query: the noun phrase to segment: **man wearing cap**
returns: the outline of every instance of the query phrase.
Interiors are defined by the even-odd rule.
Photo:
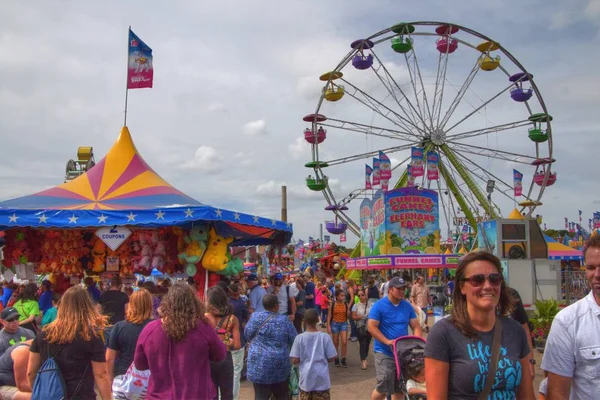
[[[267,294],[265,289],[259,284],[258,278],[256,274],[250,274],[247,278],[247,283],[249,290],[249,304],[248,309],[251,314],[255,312],[259,312],[264,311],[263,302],[263,297]]]
[[[372,307],[368,317],[368,331],[375,340],[374,345],[374,354],[377,384],[371,396],[371,400],[384,400],[387,394],[392,395],[392,399],[399,399],[398,395],[402,392],[397,377],[396,367],[391,346],[397,338],[408,335],[408,326],[410,326],[415,336],[422,336],[422,331],[412,305],[404,299],[406,284],[402,278],[395,276],[387,282],[388,290],[387,296],[376,302]]]
[[[44,315],[52,306],[52,301],[53,293],[51,289],[52,283],[48,280],[43,280],[40,287],[41,291],[38,302],[40,312]]]
[[[0,321],[4,327],[0,332],[0,355],[4,353],[8,348],[18,343],[26,341],[35,338],[35,334],[30,330],[19,326],[19,313],[14,307],[5,308],[0,315]]]
[[[283,284],[283,274],[277,272],[273,277],[273,285],[269,288],[268,293],[276,295],[279,301],[279,314],[288,315],[291,321],[293,322],[295,318],[296,310],[296,306],[295,299],[291,293],[290,294],[289,286]]]

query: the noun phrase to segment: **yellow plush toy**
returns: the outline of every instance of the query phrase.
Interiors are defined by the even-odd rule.
[[[202,259],[202,265],[206,270],[216,272],[225,269],[229,260],[227,256],[228,250],[228,246],[233,240],[233,238],[226,238],[219,236],[212,227],[209,232],[209,237],[207,243],[207,248]]]

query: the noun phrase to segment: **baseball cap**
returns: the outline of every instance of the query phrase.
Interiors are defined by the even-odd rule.
[[[277,273],[273,275],[273,279],[278,280],[283,280],[283,275],[281,273]]]
[[[256,274],[249,274],[246,279],[248,281],[258,281],[258,278]]]
[[[397,288],[406,287],[406,283],[405,282],[402,278],[398,277],[393,277],[389,282],[389,286],[392,287]]]
[[[1,314],[0,317],[4,320],[12,318],[10,317],[20,316],[19,312],[13,307],[9,307],[5,309],[4,309]]]

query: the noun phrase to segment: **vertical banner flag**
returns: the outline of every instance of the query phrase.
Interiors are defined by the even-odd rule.
[[[427,153],[427,176],[428,180],[438,180],[439,178],[439,169],[438,171],[439,163],[439,156],[437,152],[431,152]]]
[[[153,82],[153,62],[152,49],[148,46],[130,29],[129,33],[128,70],[127,89],[152,88]]]
[[[423,149],[418,147],[411,147],[411,157],[412,175],[414,178],[424,176],[424,162],[423,157],[424,159]]]
[[[407,167],[407,187],[414,187],[414,183],[415,181],[414,177],[412,173],[412,168],[411,164],[408,164]]]
[[[518,171],[515,169],[513,169],[513,180],[514,192],[514,196],[517,197],[522,195],[522,182],[523,174]]]
[[[342,243],[346,242],[346,233],[342,233],[340,236],[340,242]]]
[[[329,243],[331,238],[330,239],[330,235],[324,235],[324,241],[325,243]]]
[[[582,210],[578,210],[579,216],[579,223],[583,222],[582,221]]]
[[[600,228],[600,212],[594,212],[593,219],[593,229],[597,229]]]
[[[388,189],[388,185],[392,175],[391,163],[388,156],[382,151],[379,151],[380,170],[379,177],[380,175],[381,189],[387,191]]]
[[[592,229],[592,225],[593,227],[592,223],[592,219],[590,219],[589,218],[588,225],[590,232]]]
[[[380,162],[379,158],[374,157],[373,160],[373,166],[372,185],[374,189],[376,186],[380,185]]]
[[[545,232],[547,229],[546,223],[543,224],[544,230]]]
[[[565,217],[565,229],[568,229],[569,225],[568,227],[568,219],[569,218]]]
[[[373,168],[371,167],[367,164],[365,164],[365,189],[372,189],[371,176],[373,172]]]

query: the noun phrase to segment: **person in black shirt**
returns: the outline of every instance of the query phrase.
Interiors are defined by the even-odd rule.
[[[0,398],[21,399],[27,399],[31,397],[31,387],[27,379],[27,369],[29,357],[29,349],[33,340],[27,340],[27,341],[16,344],[7,349],[0,357]]]
[[[529,360],[529,364],[530,368],[529,371],[532,377],[535,377],[535,365],[536,363],[533,357],[533,346],[531,333],[529,325],[529,318],[527,313],[524,307],[522,300],[518,291],[513,288],[509,288],[509,292],[515,301],[515,305],[514,309],[509,317],[515,320],[521,324],[526,332],[530,349]]]
[[[129,301],[129,297],[125,293],[121,291],[122,281],[118,275],[112,278],[109,290],[105,292],[100,296],[99,303],[101,305],[103,314],[109,316],[111,325],[117,324],[116,323],[125,319],[125,310],[126,306]]]
[[[133,360],[138,337],[143,329],[152,319],[152,296],[146,289],[141,289],[131,295],[127,311],[125,320],[117,322],[112,329],[109,337],[106,355],[107,359],[107,367],[111,381],[115,380],[126,373]]]
[[[54,357],[66,384],[67,394],[67,399],[92,399],[96,398],[94,387],[95,384],[103,400],[112,399],[111,387],[105,360],[105,347],[100,335],[106,324],[107,318],[99,313],[92,300],[85,289],[79,286],[70,287],[64,294],[58,306],[57,319],[42,328],[42,332],[36,337],[31,345],[27,375],[28,381],[32,387],[37,374],[41,366],[50,356]]]

